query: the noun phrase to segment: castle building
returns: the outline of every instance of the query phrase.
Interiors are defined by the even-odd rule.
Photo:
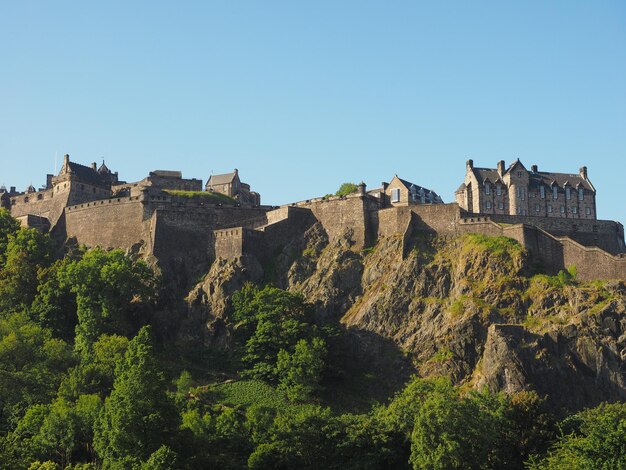
[[[570,174],[538,171],[537,165],[532,165],[529,172],[519,159],[506,168],[504,160],[499,161],[495,169],[474,167],[472,159],[466,162],[466,173],[464,181],[455,193],[455,200],[461,208],[469,213],[529,216],[576,219],[596,219],[596,191],[587,174],[587,167],[581,167],[578,174]]]
[[[37,191],[31,184],[25,192],[19,192],[13,187],[7,192],[0,193],[0,205],[10,210],[12,216],[18,219],[25,225],[36,226],[44,229],[55,225],[61,216],[65,207],[69,205],[93,201],[110,197],[112,185],[119,183],[117,173],[112,173],[103,162],[99,169],[95,163],[86,166],[70,161],[69,155],[65,155],[63,164],[58,175],[46,175],[46,185]]]
[[[383,182],[381,187],[374,190],[368,191],[368,194],[379,198],[383,207],[392,206],[404,206],[422,204],[442,204],[443,200],[437,193],[431,190],[402,179],[395,175],[389,183]]]
[[[260,194],[251,190],[250,185],[242,182],[239,177],[238,170],[234,169],[232,173],[221,174],[217,175],[211,175],[206,183],[205,190],[208,192],[214,192],[226,195],[237,200],[240,204],[256,206],[260,205]]]

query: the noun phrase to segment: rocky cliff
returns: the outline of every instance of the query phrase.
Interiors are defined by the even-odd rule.
[[[355,250],[350,230],[331,244],[320,225],[314,225],[303,237],[289,244],[265,267],[249,256],[230,261],[216,260],[210,271],[188,296],[187,318],[182,331],[189,336],[202,331],[205,345],[223,348],[229,345],[229,325],[225,319],[230,295],[246,282],[271,282],[285,289],[299,292],[313,305],[319,322],[340,322],[350,333],[358,350],[374,365],[381,350],[375,346],[378,342],[391,344],[406,357],[404,367],[423,377],[446,375],[465,387],[507,391],[534,390],[549,397],[554,406],[573,409],[607,400],[626,399],[626,285],[621,281],[576,282],[574,272],[551,277],[536,273],[524,249],[511,239],[469,235],[446,239],[417,234],[410,240],[393,237],[382,238],[375,247],[361,251]]]

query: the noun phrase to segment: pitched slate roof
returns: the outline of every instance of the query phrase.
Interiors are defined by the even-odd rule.
[[[554,181],[559,187],[563,188],[567,184],[576,189],[580,185],[585,189],[592,191],[595,191],[591,184],[579,174],[554,173],[552,172],[540,172],[534,173],[530,172],[530,186],[538,186],[543,185],[550,186]]]
[[[206,185],[208,186],[233,183],[232,182],[237,174],[235,171],[231,173],[216,175],[211,175],[208,180]]]
[[[492,183],[494,183],[499,180],[501,180],[500,176],[496,169],[480,168],[473,168],[472,170],[478,181],[478,183],[482,185],[487,180]]]
[[[432,193],[432,200],[441,200],[440,196],[434,191],[424,187],[417,185],[406,180],[400,178],[396,176],[398,179],[406,188],[410,190],[412,186],[416,186],[415,187],[418,192],[422,190],[427,193],[429,192]]]
[[[529,185],[532,187],[537,187],[541,185],[545,185],[550,186],[554,181],[559,187],[563,188],[567,182],[572,188],[580,185],[586,190],[595,191],[592,185],[579,174],[572,174],[548,172],[534,172],[526,170],[529,174]],[[483,168],[473,167],[472,171],[481,186],[486,181],[493,183],[499,180],[502,181],[497,169]],[[504,174],[511,172],[516,165],[520,165],[525,168],[521,162],[517,160],[510,165]],[[459,190],[465,189],[460,187]]]
[[[86,183],[96,185],[102,185],[104,184],[99,174],[93,168],[89,167],[73,162],[69,162],[69,171],[73,174],[77,176],[80,180]]]

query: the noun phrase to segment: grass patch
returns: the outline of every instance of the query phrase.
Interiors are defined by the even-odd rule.
[[[285,394],[279,390],[264,382],[256,380],[239,380],[205,387],[199,393],[199,397],[205,400],[230,406],[237,406],[248,407],[252,405],[259,405],[279,410],[283,409],[289,406],[289,402]]]
[[[441,348],[428,360],[431,362],[442,363],[452,359],[453,355],[452,351],[448,348]]]
[[[182,198],[191,199],[200,199],[205,201],[214,203],[237,204],[237,200],[233,198],[223,194],[215,192],[195,191],[173,190],[163,190],[173,196]]]
[[[515,240],[509,237],[499,236],[494,237],[481,234],[468,234],[463,237],[470,246],[469,248],[476,247],[495,255],[508,257],[512,259],[521,256],[524,250],[524,248]]]

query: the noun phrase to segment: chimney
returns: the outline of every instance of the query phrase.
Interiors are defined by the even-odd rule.
[[[366,184],[362,181],[361,181],[358,186],[359,193],[361,196],[365,196],[366,194]]]
[[[532,173],[537,173],[538,171],[538,166],[536,165],[532,165],[531,168]]]
[[[468,171],[472,169],[473,169],[473,161],[474,160],[470,159],[466,161],[466,170]]]
[[[52,181],[53,175],[51,174],[47,174],[46,177],[46,189],[52,189],[53,186]]]
[[[236,167],[234,170],[235,175],[238,175],[238,170]]]
[[[12,194],[16,193],[16,188],[15,186],[11,186],[10,189],[10,193]]]
[[[97,166],[96,162],[92,162],[91,164],[91,168],[95,171],[97,170]]]
[[[584,166],[580,168],[579,172],[581,177],[585,179],[586,180],[588,179],[587,172],[587,168],[588,167]]]
[[[385,182],[382,182],[381,184],[383,192],[385,192],[387,190],[389,183]]]
[[[497,170],[498,174],[502,177],[504,175],[505,171],[505,162],[504,160],[500,160],[497,164]]]
[[[70,158],[69,154],[65,154],[64,157],[64,165],[67,165],[68,164],[70,160],[68,159]]]

